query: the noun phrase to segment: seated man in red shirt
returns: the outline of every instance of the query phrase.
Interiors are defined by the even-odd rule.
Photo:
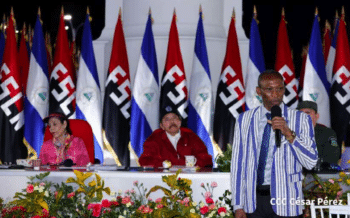
[[[196,165],[202,167],[212,166],[212,156],[208,154],[207,148],[201,139],[191,130],[189,128],[181,127],[181,116],[177,112],[170,109],[162,117],[160,124],[160,129],[155,130],[145,141],[143,147],[143,152],[139,160],[140,166],[145,166],[162,167],[164,161],[170,161],[172,166],[177,165],[185,165],[185,155],[191,155],[195,156],[197,160]]]

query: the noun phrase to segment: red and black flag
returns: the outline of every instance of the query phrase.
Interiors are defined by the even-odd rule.
[[[57,37],[53,64],[52,67],[52,71],[50,77],[50,84],[49,107],[49,112],[60,112],[64,114],[69,118],[75,118],[76,90],[76,83],[75,70],[72,59],[71,54],[69,47],[68,37],[66,32],[65,27],[63,16],[64,14],[62,9]]]
[[[228,34],[226,52],[222,68],[220,78],[217,90],[216,104],[214,116],[214,132],[213,130],[214,139],[222,151],[226,151],[227,144],[232,144],[233,140],[235,123],[238,116],[241,113],[245,110],[245,92],[242,71],[241,61],[239,48],[235,26],[235,16],[233,12]]]
[[[186,77],[180,48],[179,37],[176,22],[176,15],[175,11],[174,11],[170,29],[168,44],[167,56],[161,84],[160,107],[160,119],[168,110],[177,111],[182,117],[182,125],[187,127],[187,120],[188,92],[186,82]]]
[[[13,13],[12,11],[7,31],[7,35],[3,59],[1,66],[0,79],[0,103],[1,107],[0,112],[0,158],[2,162],[10,162],[15,163],[16,159],[25,158],[27,157],[27,150],[23,142],[24,117],[23,106],[23,98],[18,55],[16,39],[14,27]]]
[[[298,103],[299,98],[298,93],[298,81],[295,75],[295,70],[292,57],[292,52],[290,46],[287,30],[284,9],[282,11],[281,20],[279,26],[277,41],[276,61],[275,66],[275,70],[279,72],[283,76],[285,85],[285,93],[283,98],[283,102],[288,106],[292,108],[296,108]]]
[[[130,124],[131,102],[131,90],[130,83],[129,66],[125,41],[121,17],[121,12],[120,10],[115,30],[111,55],[107,78],[105,85],[105,91],[102,128],[103,128],[103,136],[104,144],[109,152],[109,154],[104,151],[104,161],[108,162],[108,159],[113,158],[116,164],[124,166],[130,166],[130,155],[128,147],[130,139]]]
[[[333,82],[331,88],[330,100],[331,110],[331,123],[332,129],[334,129],[337,135],[338,140],[338,144],[341,145],[343,140],[347,138],[347,142],[349,140],[348,133],[350,130],[349,126],[350,116],[350,61],[350,51],[348,38],[344,19],[345,15],[343,10],[339,25],[335,57],[333,68]]]

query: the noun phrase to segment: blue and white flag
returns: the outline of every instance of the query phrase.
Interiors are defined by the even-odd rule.
[[[336,26],[334,32],[334,33],[331,44],[326,62],[326,69],[327,79],[330,84],[332,83],[333,73],[333,68],[335,57],[336,51],[337,39],[339,24],[339,20],[337,17],[336,22]]]
[[[211,123],[213,100],[211,81],[207,51],[205,38],[202,17],[202,12],[199,12],[199,18],[198,25],[196,35],[192,70],[190,82],[189,96],[188,127],[194,131],[202,140],[205,144],[208,150],[208,154],[212,155],[214,162],[215,157],[212,140],[211,139]]]
[[[246,100],[246,110],[248,110],[261,105],[262,101],[261,97],[256,93],[256,88],[258,85],[258,78],[260,74],[265,70],[265,63],[260,36],[259,32],[258,25],[256,18],[254,18],[257,14],[254,14],[251,24],[250,32],[249,53],[249,57],[248,61],[246,77],[244,81],[246,82],[245,86]]]
[[[130,138],[132,149],[139,158],[143,151],[143,143],[151,133],[159,127],[159,87],[158,70],[156,53],[152,27],[152,21],[151,14],[149,14],[141,48],[141,53],[135,77],[132,101],[131,104],[131,109]]]
[[[103,150],[102,131],[102,103],[101,99],[100,86],[92,42],[92,38],[89,20],[89,15],[87,15],[85,20],[84,27],[81,44],[81,54],[79,62],[79,68],[77,78],[76,114],[76,118],[79,119],[85,120],[89,123],[92,128],[94,136],[94,146],[95,158],[100,160],[101,164],[104,160]]]
[[[319,123],[330,127],[330,116],[329,97],[330,85],[328,81],[325,68],[325,64],[322,45],[321,34],[318,19],[318,15],[316,15],[314,21],[310,40],[308,53],[306,62],[305,66],[305,70],[303,90],[303,101],[307,100],[316,102],[318,106],[318,112],[320,115],[318,122]]]
[[[29,72],[28,76],[24,111],[25,120],[24,133],[24,142],[29,150],[29,156],[32,158],[36,158],[39,156],[40,150],[44,137],[44,129],[45,125],[43,119],[48,115],[49,103],[48,99],[49,93],[49,82],[48,67],[47,56],[44,37],[39,15],[38,15],[35,26],[30,61]]]

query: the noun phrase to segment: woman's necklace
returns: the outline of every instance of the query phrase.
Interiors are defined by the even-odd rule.
[[[67,151],[70,146],[71,142],[70,138],[72,137],[68,134],[65,134],[64,137],[64,144],[61,143],[58,139],[54,138],[53,141],[55,148],[56,146],[57,152],[57,156],[56,163],[60,163],[66,159],[68,158],[68,156]]]

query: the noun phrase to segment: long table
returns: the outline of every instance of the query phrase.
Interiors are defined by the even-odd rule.
[[[124,192],[136,187],[133,186],[133,182],[137,181],[144,184],[142,185],[149,190],[149,189],[156,185],[160,185],[167,188],[169,187],[162,181],[162,176],[174,174],[174,172],[166,172],[168,171],[160,172],[136,171],[137,172],[129,171],[96,171],[95,173],[99,174],[105,182],[105,187],[110,187],[111,191],[117,192],[120,190]],[[213,197],[214,200],[218,199],[227,189],[230,189],[230,173],[212,172],[186,172],[180,173],[179,177],[192,180],[193,198],[195,202],[205,201],[202,195],[206,192],[201,186],[202,183],[206,184],[207,183],[216,182],[218,187],[214,188]],[[0,170],[0,197],[4,199],[6,203],[11,200],[16,192],[20,191],[26,187],[29,180],[27,177],[38,175],[42,171],[22,170],[13,170],[7,169],[5,170]],[[64,182],[70,177],[75,177],[75,174],[71,171],[51,171],[46,180],[56,183]],[[154,200],[164,195],[160,190],[148,196]],[[110,199],[110,196],[105,194],[103,198]],[[96,177],[92,176],[91,179]]]

